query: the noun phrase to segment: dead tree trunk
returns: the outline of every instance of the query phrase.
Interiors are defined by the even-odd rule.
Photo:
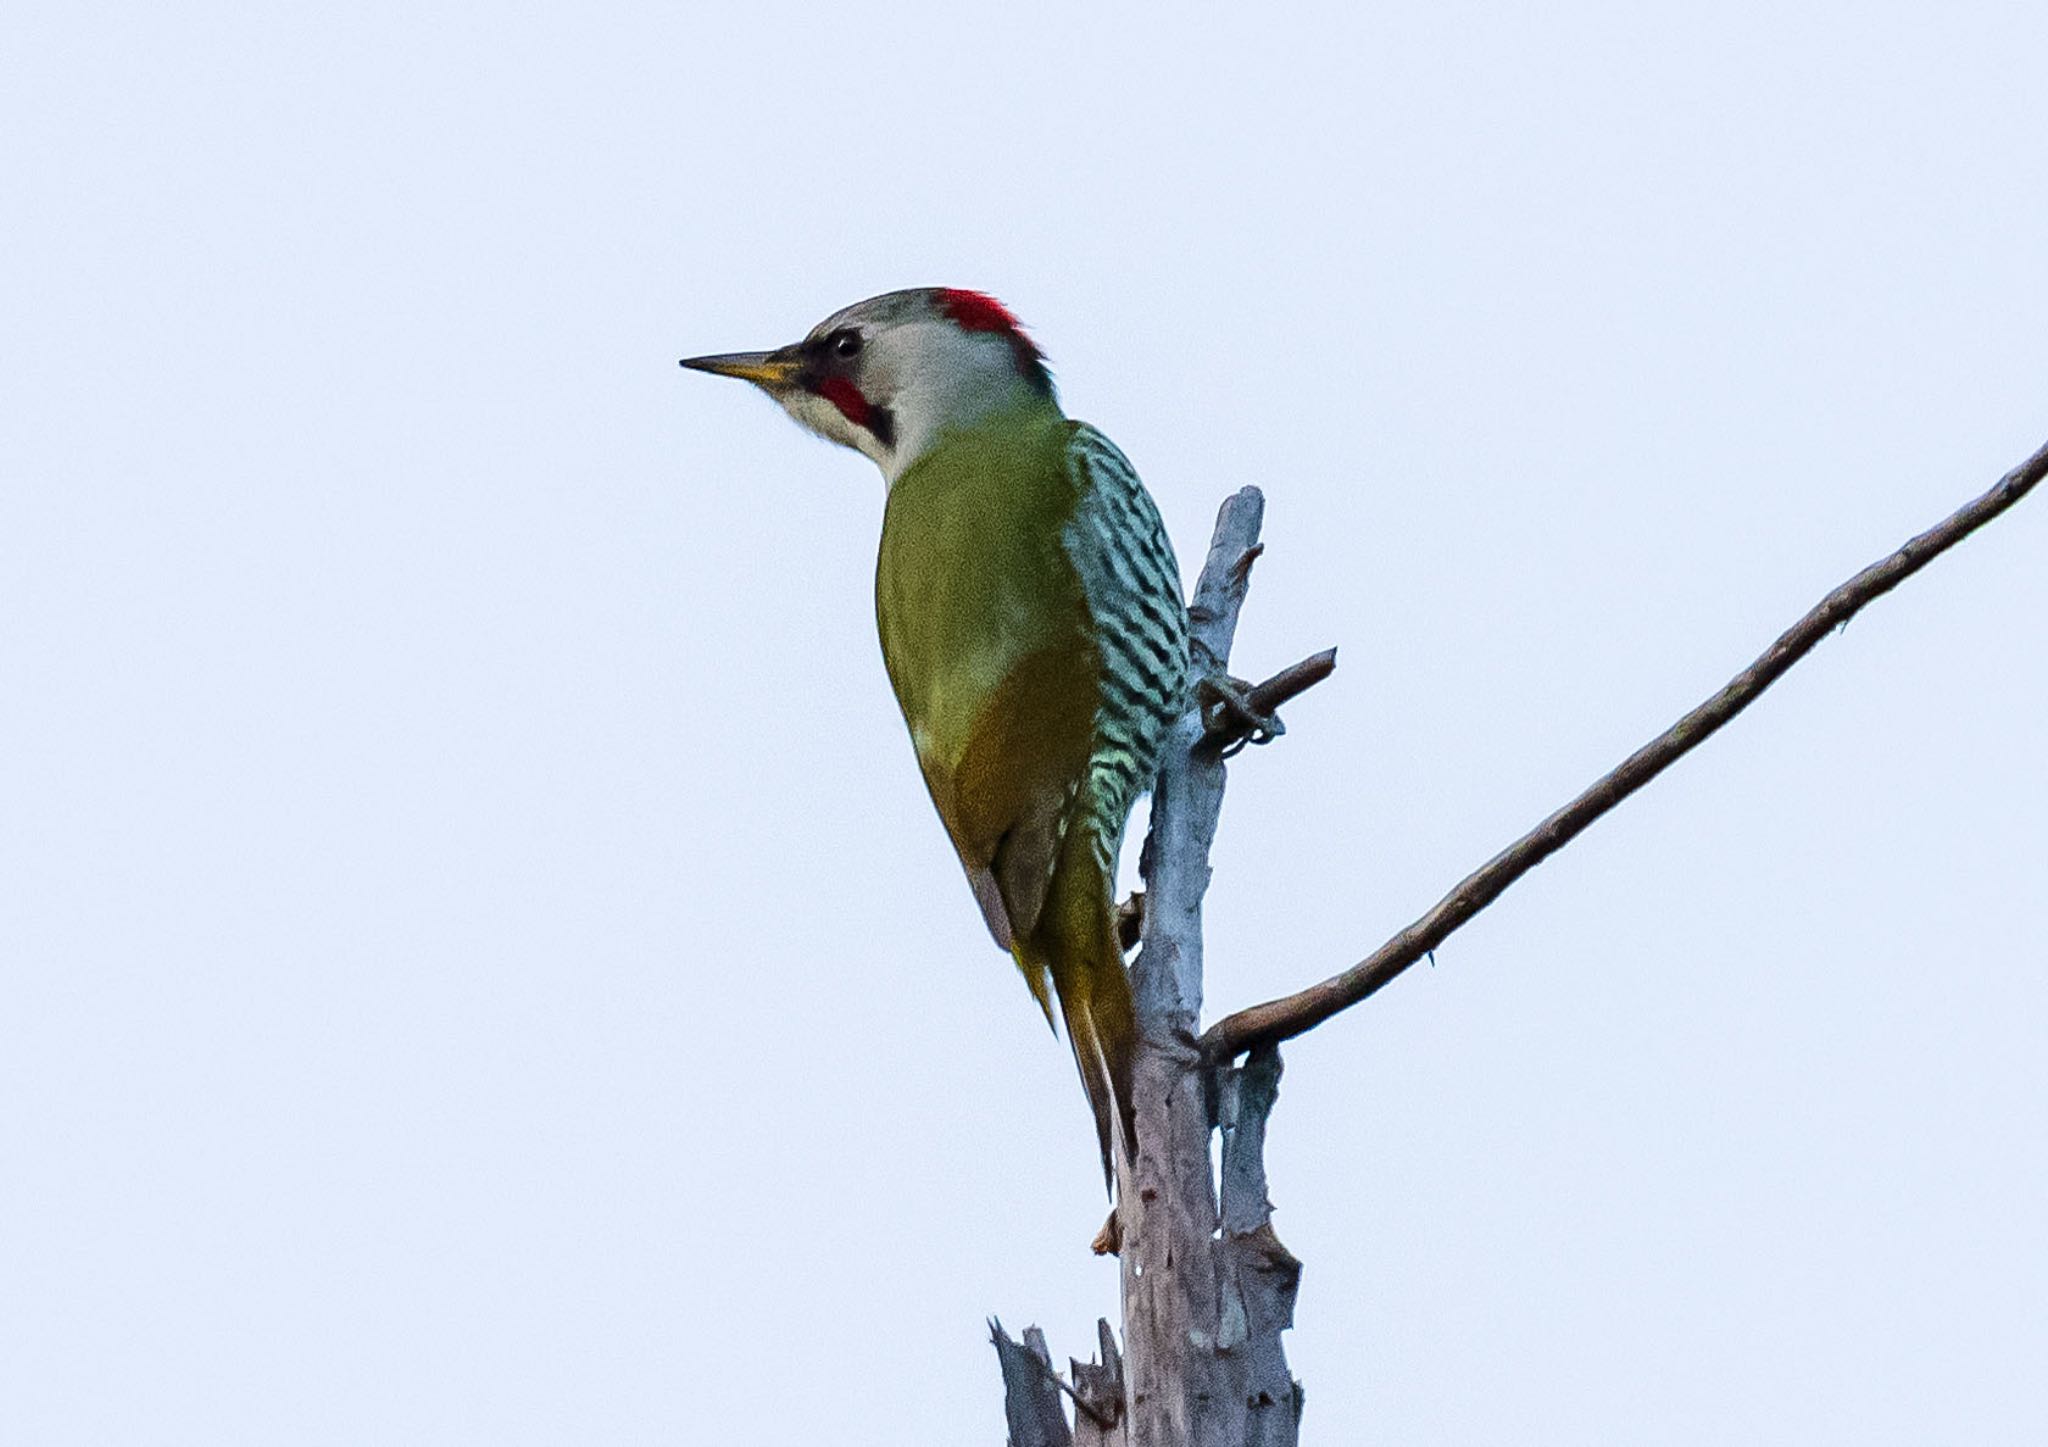
[[[1304,1395],[1287,1368],[1280,1335],[1290,1324],[1301,1267],[1273,1233],[1262,1154],[1281,1071],[1278,1045],[1364,1000],[1427,953],[1518,879],[1734,717],[1855,612],[2014,505],[2048,473],[2045,446],[1978,498],[1833,590],[1732,681],[1451,890],[1435,907],[1352,968],[1288,996],[1235,1012],[1202,1033],[1202,903],[1230,752],[1280,732],[1270,710],[1329,674],[1334,654],[1316,655],[1249,691],[1228,685],[1182,719],[1168,744],[1156,788],[1145,854],[1141,949],[1131,969],[1141,1038],[1135,1068],[1137,1159],[1117,1172],[1125,1345],[1101,1322],[1099,1361],[1070,1364],[1070,1381],[1061,1379],[1036,1328],[1020,1344],[993,1326],[1004,1381],[1011,1447],[1289,1447],[1296,1442]],[[1263,496],[1247,487],[1224,503],[1188,616],[1196,677],[1224,681],[1235,624],[1259,550]],[[1215,1174],[1212,1136],[1221,1132],[1222,1168]],[[1070,1427],[1061,1394],[1075,1403]]]
[[[1202,714],[1191,711],[1170,741],[1154,797],[1146,858],[1143,944],[1132,969],[1141,1040],[1135,1076],[1139,1153],[1120,1185],[1125,1336],[1133,1446],[1170,1443],[1201,1447],[1292,1444],[1296,1438],[1297,1389],[1286,1369],[1279,1333],[1290,1325],[1299,1266],[1271,1233],[1261,1150],[1279,1073],[1277,1051],[1244,1070],[1207,1064],[1198,1043],[1203,985],[1201,908],[1225,782],[1224,750],[1206,737]],[[1192,655],[1197,678],[1224,675],[1262,524],[1263,498],[1249,487],[1224,503],[1190,611]],[[1227,1126],[1224,1201],[1215,1198],[1211,1137]]]
[[[1241,1067],[1206,1060],[1199,1043],[1202,996],[1202,903],[1225,781],[1226,740],[1239,730],[1226,720],[1213,732],[1203,712],[1189,711],[1170,738],[1154,797],[1142,872],[1145,886],[1141,948],[1132,969],[1141,1043],[1134,1068],[1137,1161],[1120,1167],[1118,1187],[1125,1331],[1120,1383],[1113,1332],[1102,1324],[1102,1362],[1074,1365],[1075,1391],[1102,1404],[1075,1416],[1096,1441],[1151,1447],[1281,1447],[1295,1442],[1301,1395],[1287,1368],[1279,1334],[1290,1325],[1300,1266],[1272,1233],[1261,1151],[1281,1069],[1277,1050],[1260,1051]],[[1264,498],[1250,487],[1225,501],[1189,613],[1196,676],[1222,678],[1258,546]],[[1058,1390],[1041,1386],[1051,1362],[1000,1334],[1012,1447],[1067,1441]],[[1212,1135],[1223,1132],[1222,1201],[1216,1197]]]

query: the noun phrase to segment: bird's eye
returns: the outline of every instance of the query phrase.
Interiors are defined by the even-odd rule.
[[[832,334],[827,343],[835,355],[842,358],[851,358],[859,353],[863,343],[861,335],[852,329],[843,329]]]

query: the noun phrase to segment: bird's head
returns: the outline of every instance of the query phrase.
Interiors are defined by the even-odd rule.
[[[770,351],[684,358],[683,367],[751,381],[766,391],[804,427],[872,458],[891,482],[941,435],[1012,407],[1055,406],[1052,382],[1040,352],[1004,305],[982,293],[950,288],[920,288],[883,294],[848,307],[819,323],[802,341]]]

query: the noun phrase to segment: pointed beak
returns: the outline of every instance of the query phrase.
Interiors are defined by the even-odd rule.
[[[794,385],[801,363],[794,348],[784,348],[777,351],[724,354],[682,359],[680,365],[685,368],[749,381],[772,391]]]

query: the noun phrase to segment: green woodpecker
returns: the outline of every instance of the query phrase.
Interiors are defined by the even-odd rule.
[[[1136,1023],[1114,912],[1114,872],[1133,803],[1152,785],[1165,735],[1186,701],[1188,652],[1179,570],[1156,508],[1123,454],[1101,433],[1062,414],[1042,354],[1000,302],[974,291],[925,287],[878,296],[832,315],[800,342],[776,350],[686,359],[682,366],[755,382],[803,426],[876,461],[888,485],[877,570],[876,605],[883,656],[926,783],[996,943],[1010,952],[1050,1023],[1055,993],[1095,1116],[1106,1175],[1117,1135],[1133,1149],[1130,1077]]]

